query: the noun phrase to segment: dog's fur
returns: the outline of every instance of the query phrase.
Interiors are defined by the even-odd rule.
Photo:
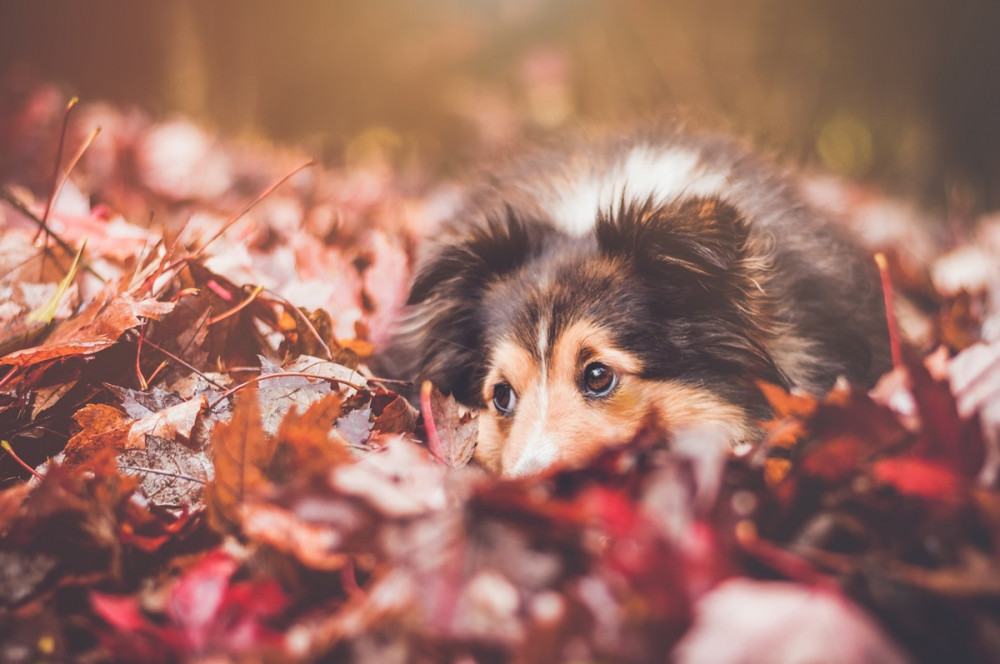
[[[872,262],[799,198],[794,183],[730,140],[672,132],[599,140],[514,161],[469,193],[459,212],[429,245],[416,273],[394,355],[408,364],[410,378],[426,379],[482,412],[476,457],[488,470],[522,476],[556,463],[574,463],[607,444],[628,440],[650,418],[667,432],[705,428],[721,431],[732,444],[759,436],[755,423],[768,413],[756,383],[763,380],[821,396],[840,375],[859,385],[869,385],[888,367],[887,334],[880,286]]]

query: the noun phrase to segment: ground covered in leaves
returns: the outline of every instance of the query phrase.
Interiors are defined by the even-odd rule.
[[[373,154],[348,168],[320,168],[301,155],[254,142],[219,141],[186,121],[155,122],[141,113],[92,104],[65,112],[67,100],[49,86],[0,91],[0,438],[0,660],[9,661],[708,662],[987,662],[1000,660],[1000,504],[997,439],[1000,422],[1000,221],[989,218],[932,224],[910,208],[844,183],[814,180],[815,200],[849,212],[843,221],[887,257],[903,330],[914,342],[871,395],[839,388],[821,402],[766,388],[775,413],[765,446],[741,457],[716,456],[649,431],[581,468],[516,482],[490,479],[470,464],[477,420],[429,387],[419,391],[373,374],[371,361],[404,297],[416,239],[448,211],[450,188]]]

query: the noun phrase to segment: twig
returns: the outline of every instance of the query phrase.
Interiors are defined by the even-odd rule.
[[[431,398],[433,390],[433,384],[429,381],[425,380],[422,384],[420,394],[421,411],[424,419],[424,423],[430,451],[440,461],[444,460],[443,448],[438,434],[431,406]]]
[[[186,368],[221,390],[225,390],[226,387],[215,381],[189,363],[158,345],[147,339],[143,342]]]
[[[209,405],[209,411],[213,410],[222,401],[228,398],[241,389],[255,383],[269,379],[287,377],[301,377],[327,381],[344,385],[359,391],[365,388],[345,380],[327,376],[297,372],[276,372],[278,373],[257,376],[226,391],[217,399]]]
[[[14,451],[8,440],[0,440],[0,448],[4,449],[17,463],[34,476],[39,479],[43,479],[44,476],[39,473],[23,461]]]
[[[165,476],[192,482],[199,484],[206,484],[206,481],[193,477],[156,469],[129,465],[119,464],[119,469],[134,471]]]
[[[211,318],[206,323],[206,325],[211,326],[234,315],[251,304],[264,289],[262,286],[256,286],[249,296],[240,303],[219,315]]]
[[[54,232],[21,201],[10,191],[5,186],[0,186],[0,198],[8,203],[43,230],[68,254],[75,254],[76,250],[67,242]],[[103,277],[86,261],[81,260],[81,264],[85,270],[99,280],[102,284],[106,284],[107,280]]]
[[[219,228],[215,234],[211,237],[198,249],[193,254],[186,258],[194,258],[199,257],[204,254],[205,249],[262,200],[295,175],[309,166],[316,164],[316,159],[311,159],[295,168],[265,190],[252,201],[236,214],[232,216]]]
[[[48,232],[47,226],[51,209],[50,209],[69,176],[83,155],[101,132],[101,127],[96,127],[76,152],[69,162],[60,180],[55,184],[42,219],[46,226]]]
[[[881,251],[873,256],[879,270],[883,294],[893,365],[895,369],[903,366],[901,344],[895,315],[893,286],[888,271],[888,264],[885,256]]]
[[[285,298],[275,292],[268,290],[267,295],[280,303],[289,311],[293,312],[304,324],[319,344],[326,354],[326,359],[333,361],[333,356],[332,352],[312,323],[304,313]]]
[[[60,185],[60,180],[59,176],[61,160],[65,144],[65,141],[68,129],[69,117],[71,112],[78,102],[78,97],[75,96],[70,99],[65,108],[59,141],[53,170],[50,194],[47,200],[41,220],[42,222],[38,232],[45,231],[47,238],[50,232],[46,225]],[[36,234],[35,241],[39,237]]]

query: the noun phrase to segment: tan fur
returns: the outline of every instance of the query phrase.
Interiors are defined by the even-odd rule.
[[[721,426],[733,443],[743,440],[750,428],[744,410],[702,389],[675,381],[649,381],[639,377],[642,368],[634,356],[614,347],[609,333],[591,322],[580,321],[573,324],[554,341],[542,375],[542,364],[527,350],[510,338],[497,344],[492,353],[483,395],[487,407],[481,415],[477,460],[489,470],[508,476],[530,474],[551,465],[577,465],[606,446],[627,442],[650,416],[666,433],[712,425]],[[607,398],[589,398],[580,391],[580,377],[587,364],[597,361],[609,365],[618,376],[618,385]],[[492,406],[492,386],[505,381],[511,385],[518,399],[514,414],[505,417]]]

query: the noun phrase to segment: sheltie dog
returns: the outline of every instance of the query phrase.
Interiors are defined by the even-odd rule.
[[[730,444],[757,441],[768,408],[758,388],[761,381],[822,396],[840,375],[861,386],[871,385],[889,365],[886,321],[878,274],[871,260],[803,200],[794,182],[733,141],[678,130],[579,143],[512,161],[468,190],[456,214],[428,244],[419,262],[393,354],[413,379],[428,380],[481,413],[476,460],[487,469],[506,476],[524,476],[557,464],[575,464],[607,445],[627,441],[648,421],[667,434],[714,429]]]

